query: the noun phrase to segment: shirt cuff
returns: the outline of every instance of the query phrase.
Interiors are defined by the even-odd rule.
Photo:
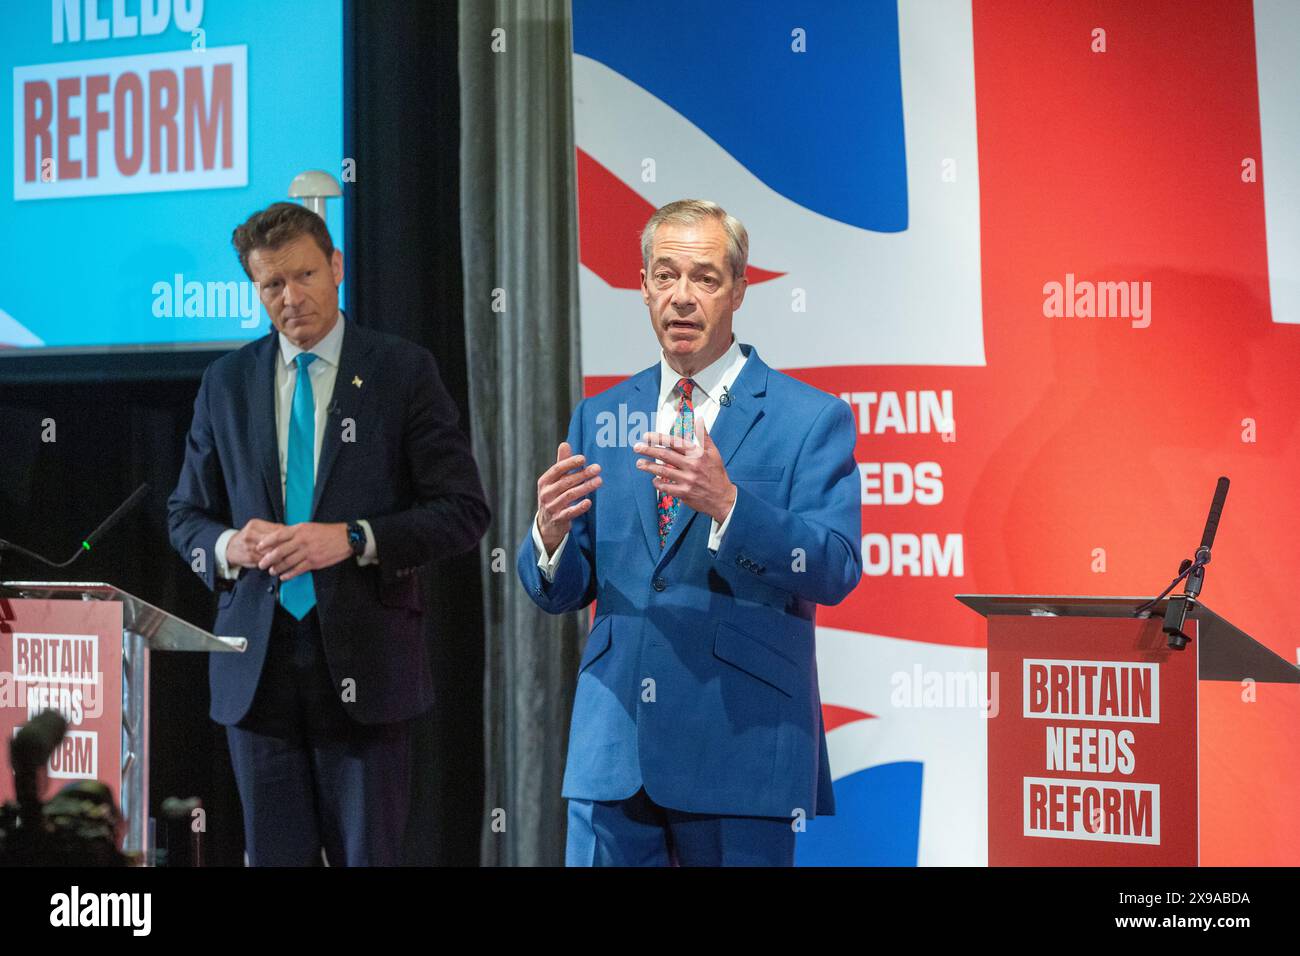
[[[374,535],[371,527],[368,521],[364,519],[358,519],[357,523],[363,528],[366,540],[365,548],[362,555],[357,557],[357,562],[359,566],[364,566],[378,563],[376,545]]]
[[[537,564],[540,572],[547,582],[552,582],[563,551],[569,539],[569,533],[565,535],[553,555],[548,556],[538,525],[538,515],[536,515],[532,524],[532,535],[535,549],[539,557]]]
[[[736,502],[734,502],[726,517],[721,524],[715,519],[712,520],[710,534],[708,544],[708,549],[713,552],[717,552],[720,548],[722,541],[734,512]]]
[[[235,529],[228,529],[220,534],[214,545],[214,557],[216,572],[219,577],[232,580],[238,578],[242,566],[231,567],[227,560],[227,549],[229,541],[238,533]]]

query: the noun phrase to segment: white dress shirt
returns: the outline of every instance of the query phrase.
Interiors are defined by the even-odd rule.
[[[341,353],[345,323],[341,311],[334,327],[310,351],[318,357],[307,368],[312,385],[315,414],[314,468],[318,466]],[[293,396],[297,380],[296,356],[304,351],[280,333],[280,361],[275,363],[276,427],[282,505],[287,481],[287,456]],[[230,566],[226,556],[229,540],[237,533],[237,529],[228,529],[219,536],[214,548],[217,572],[222,578],[235,579],[243,566]],[[365,552],[356,559],[361,566],[377,562],[375,541],[368,520],[358,519],[366,535]]]
[[[722,406],[719,401],[724,392],[730,390],[747,360],[733,334],[729,349],[711,365],[690,377],[695,383],[692,394],[695,421],[703,419],[706,428],[711,434]],[[655,432],[669,434],[675,422],[681,396],[676,391],[677,382],[684,377],[670,366],[661,351],[660,386]],[[535,515],[532,533],[540,571],[547,580],[551,581],[569,537],[565,535],[553,555],[548,555],[538,527],[538,516]],[[721,524],[713,518],[707,548],[715,552],[719,549],[734,510],[734,504]],[[654,500],[658,501],[659,493],[656,489]]]

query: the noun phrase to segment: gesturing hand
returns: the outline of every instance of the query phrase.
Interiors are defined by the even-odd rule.
[[[634,445],[634,452],[642,456],[636,466],[655,475],[653,483],[656,490],[675,496],[699,513],[706,514],[719,522],[724,521],[734,505],[737,489],[728,476],[720,455],[701,418],[695,418],[696,443],[675,435],[651,432],[645,434],[644,441]]]
[[[558,446],[555,464],[549,467],[538,480],[538,529],[548,554],[552,554],[568,533],[573,519],[591,508],[592,499],[588,496],[603,482],[599,476],[600,464],[593,464],[584,468],[585,456],[572,454],[571,446],[565,441]]]

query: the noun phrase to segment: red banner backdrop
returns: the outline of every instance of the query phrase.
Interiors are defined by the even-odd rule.
[[[955,593],[1154,595],[1195,547],[1218,475],[1233,479],[1203,597],[1211,607],[1289,661],[1298,659],[1292,603],[1300,520],[1296,393],[1300,326],[1271,290],[1288,288],[1296,258],[1274,240],[1300,217],[1300,210],[1266,202],[1300,166],[1294,150],[1266,153],[1266,143],[1288,142],[1270,103],[1300,114],[1297,68],[1257,56],[1257,45],[1300,29],[1277,3],[1096,0],[899,2],[858,6],[898,33],[910,221],[901,233],[849,229],[850,216],[807,207],[815,188],[778,182],[777,173],[826,158],[807,149],[819,117],[844,127],[876,120],[816,86],[831,48],[847,95],[858,84],[852,51],[836,46],[847,7],[818,24],[813,12],[758,3],[741,42],[756,68],[741,79],[752,95],[722,99],[759,125],[790,83],[810,84],[784,136],[764,139],[760,155],[685,91],[605,5],[575,2],[575,56],[584,349],[590,393],[658,359],[647,317],[627,272],[640,261],[635,237],[649,209],[682,195],[714,198],[747,223],[756,267],[735,331],[771,364],[851,402],[858,420],[866,576],[845,603],[819,611],[819,653],[833,767],[845,815],[821,826],[871,828],[868,815],[897,813],[902,791],[883,804],[855,803],[845,775],[908,761],[924,767],[911,821],[894,817],[871,831],[864,853],[904,825],[918,826],[912,861],[983,863],[982,807],[966,799],[986,782],[967,754],[984,744],[978,709],[949,717],[891,706],[889,679],[913,657],[932,667],[963,668],[984,645],[984,621],[952,599]],[[1202,864],[1300,864],[1299,765],[1300,685],[1202,684]],[[943,245],[977,218],[979,288],[974,301],[954,298],[959,321],[927,311],[946,282],[965,285],[963,249]],[[876,189],[871,168],[849,151],[834,168],[808,171],[844,194]],[[730,90],[728,68],[702,65],[692,73],[706,93]],[[898,254],[891,242],[932,244],[928,265]],[[982,351],[961,344],[969,321],[979,322]],[[978,152],[963,153],[965,121],[972,120]],[[645,332],[642,352],[624,350],[639,326]],[[975,183],[978,200],[967,209],[960,197]]]

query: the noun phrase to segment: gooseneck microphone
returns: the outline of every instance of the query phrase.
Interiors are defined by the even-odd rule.
[[[1163,632],[1167,635],[1169,649],[1180,650],[1185,648],[1190,639],[1183,631],[1190,604],[1194,603],[1203,586],[1205,566],[1211,561],[1211,551],[1216,535],[1230,483],[1228,477],[1219,477],[1200,545],[1196,550],[1192,561],[1185,559],[1181,562],[1178,576],[1158,596],[1135,609],[1134,617],[1145,617],[1181,581],[1185,581],[1183,594],[1171,598],[1165,610]]]
[[[150,485],[146,482],[140,486],[82,541],[80,546],[73,556],[63,562],[55,562],[43,556],[0,538],[0,555],[7,549],[16,552],[53,568],[60,569],[67,567],[77,560],[82,554],[89,552],[96,541],[103,536],[129,512],[134,509],[150,490]]]
[[[93,544],[116,524],[143,499],[151,487],[146,482],[140,486],[106,519],[81,543],[83,551],[89,552]],[[81,555],[82,551],[78,551],[72,560]]]
[[[1215,494],[1211,505],[1200,546],[1195,553],[1196,561],[1203,564],[1208,564],[1210,560],[1210,553],[1217,531],[1230,483],[1228,477],[1220,477],[1217,482]]]
[[[1204,569],[1211,559],[1211,550],[1217,531],[1230,481],[1225,477],[1219,477],[1200,545],[1195,552],[1193,566],[1189,569],[1184,588],[1184,594],[1193,599],[1198,596],[1203,585]]]

